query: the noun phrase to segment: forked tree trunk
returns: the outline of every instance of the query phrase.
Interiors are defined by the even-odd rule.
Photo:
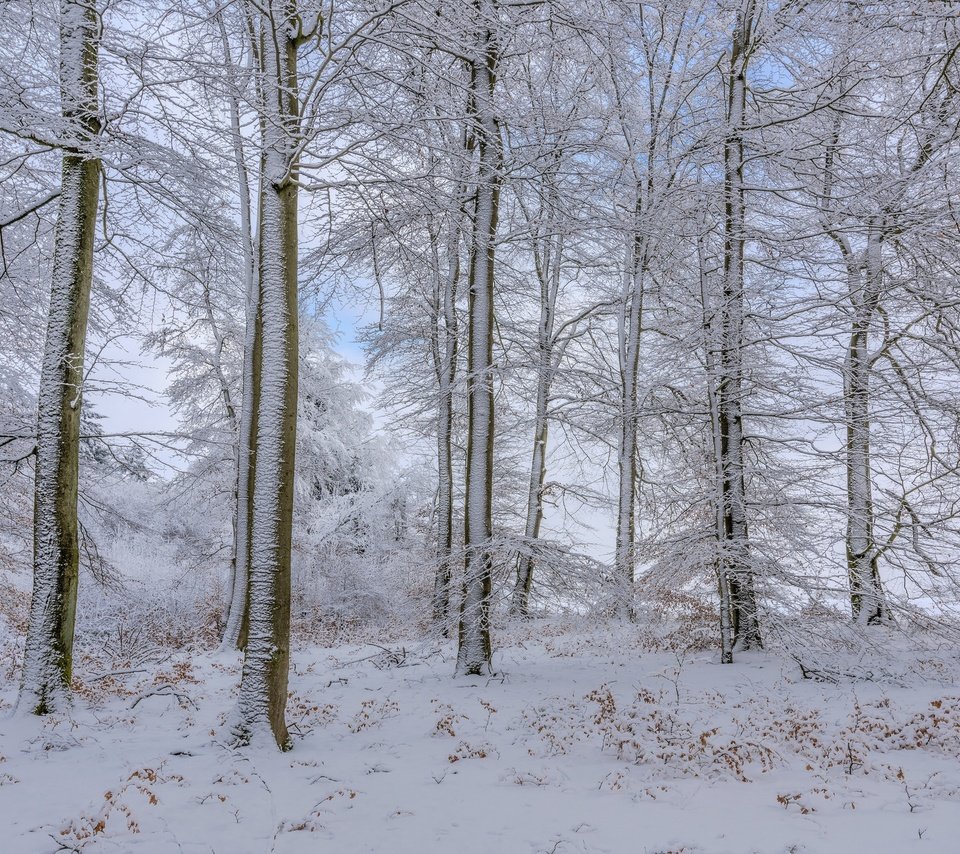
[[[748,534],[744,446],[742,415],[743,384],[742,347],[744,307],[744,270],[745,212],[743,127],[746,102],[746,78],[755,12],[755,0],[746,0],[738,16],[733,36],[728,84],[727,136],[724,146],[724,201],[723,296],[720,314],[720,352],[717,390],[723,508],[721,558],[721,586],[725,582],[729,595],[734,649],[746,649],[762,647]]]
[[[64,150],[55,242],[48,323],[42,362],[38,403],[34,514],[34,565],[33,588],[18,708],[38,715],[61,709],[69,702],[79,566],[77,505],[79,461],[79,434],[85,341],[93,271],[93,251],[100,182],[100,161],[88,151],[99,131],[98,106],[98,16],[94,0],[61,0],[60,41],[60,79],[63,120],[76,142]]]
[[[851,326],[845,354],[844,388],[846,496],[847,500],[845,541],[851,608],[854,621],[864,624],[892,623],[893,617],[880,579],[879,558],[892,541],[882,545],[876,541],[871,450],[871,374],[873,357],[869,352],[870,330],[879,311],[884,290],[883,273],[883,250],[885,240],[903,227],[901,218],[905,213],[913,223],[912,203],[903,209],[909,177],[920,173],[952,138],[957,104],[960,94],[944,73],[925,98],[927,114],[930,121],[920,138],[915,160],[910,168],[897,174],[895,183],[902,189],[865,222],[864,246],[855,250],[849,235],[849,225],[837,216],[834,194],[836,156],[840,149],[843,109],[836,109],[831,137],[825,149],[822,200],[825,231],[837,246],[845,264]]]
[[[249,594],[249,622],[235,728],[238,744],[273,739],[282,750],[291,746],[284,717],[289,666],[290,578],[294,471],[296,436],[298,352],[297,258],[298,254],[296,148],[298,137],[297,41],[293,38],[295,10],[293,2],[274,0],[260,16],[261,38],[260,47],[264,118],[263,127],[264,168],[259,225],[258,258],[262,343],[255,445],[256,463],[253,478]]]
[[[478,171],[470,252],[467,405],[468,409],[465,502],[465,574],[460,616],[457,672],[465,674],[478,674],[491,665],[492,651],[489,620],[490,601],[492,590],[492,500],[494,440],[493,342],[495,245],[497,230],[501,176],[501,148],[500,129],[494,110],[496,52],[492,28],[496,19],[496,4],[491,0],[475,0],[474,7],[478,13],[480,36],[471,69],[470,92],[470,112],[478,161]]]

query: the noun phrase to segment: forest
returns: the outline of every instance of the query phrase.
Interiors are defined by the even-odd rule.
[[[960,833],[960,4],[934,0],[2,0],[0,14],[0,812],[12,852],[576,852],[948,852]]]

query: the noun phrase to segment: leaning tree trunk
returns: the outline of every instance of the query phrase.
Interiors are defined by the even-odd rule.
[[[728,86],[728,132],[724,147],[724,220],[723,297],[721,309],[719,380],[717,389],[722,480],[723,522],[721,555],[723,579],[729,591],[734,648],[744,649],[762,647],[748,535],[742,414],[742,347],[744,304],[745,193],[743,180],[744,162],[743,129],[746,103],[746,75],[755,5],[754,0],[747,0],[738,17],[733,37]]]
[[[298,205],[295,148],[298,136],[297,40],[293,38],[295,9],[293,3],[275,0],[261,18],[261,69],[263,92],[263,173],[259,226],[259,280],[262,344],[255,447],[256,463],[253,479],[248,618],[249,622],[235,728],[238,744],[273,738],[282,750],[290,747],[284,712],[287,697],[290,617],[290,576],[298,365],[297,303]]]
[[[489,613],[492,588],[492,499],[494,444],[494,402],[493,363],[495,246],[499,208],[501,173],[501,147],[500,130],[493,103],[496,57],[492,28],[497,8],[492,0],[476,0],[475,7],[482,17],[477,59],[472,62],[470,88],[471,114],[478,166],[469,274],[469,293],[467,407],[468,411],[465,500],[465,574],[460,616],[457,672],[476,675],[491,666],[492,652],[489,622]]]
[[[881,585],[878,566],[878,550],[874,534],[874,517],[870,441],[870,357],[868,351],[870,325],[880,300],[882,236],[876,223],[869,223],[862,276],[855,262],[848,265],[849,288],[854,317],[846,355],[844,399],[847,441],[846,447],[847,503],[846,549],[852,611],[855,621],[867,624],[878,624],[886,621],[889,617],[885,596]]]
[[[84,352],[93,268],[93,250],[100,178],[100,162],[89,150],[99,131],[97,77],[99,19],[94,0],[62,0],[60,30],[60,77],[63,121],[74,141],[64,152],[54,252],[48,325],[42,363],[38,403],[34,514],[34,565],[33,588],[18,708],[41,715],[64,707],[69,699],[79,566],[77,505],[79,458],[79,434]]]

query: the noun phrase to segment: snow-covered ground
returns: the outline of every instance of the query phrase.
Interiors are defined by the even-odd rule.
[[[390,642],[388,653],[370,644],[297,649],[287,716],[296,740],[291,753],[230,749],[228,719],[239,674],[239,656],[175,653],[155,663],[134,662],[135,673],[97,674],[94,660],[82,661],[77,705],[71,718],[26,719],[9,715],[16,687],[10,670],[4,676],[0,725],[0,821],[3,852],[287,852],[441,852],[445,854],[633,852],[948,852],[960,849],[960,704],[956,652],[898,655],[880,677],[860,660],[857,679],[807,680],[791,657],[763,652],[722,667],[713,651],[651,652],[638,643],[632,625],[581,627],[539,620],[498,633],[495,678],[452,678],[453,645]]]

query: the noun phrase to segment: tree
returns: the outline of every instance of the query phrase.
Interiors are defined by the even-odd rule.
[[[539,32],[507,95],[512,101],[506,155],[514,204],[509,212],[511,241],[506,245],[516,282],[510,281],[511,304],[500,324],[500,337],[521,350],[522,357],[514,356],[513,376],[504,372],[517,393],[533,401],[529,428],[532,438],[522,516],[523,529],[517,552],[510,608],[517,615],[528,616],[537,565],[549,565],[541,538],[549,491],[564,494],[564,484],[546,481],[551,454],[551,425],[559,420],[564,427],[566,407],[584,408],[583,368],[570,354],[588,334],[588,326],[617,301],[590,293],[592,256],[596,238],[589,212],[595,204],[595,181],[584,161],[596,155],[600,135],[588,128],[591,111],[597,107],[593,60],[570,48],[577,39],[558,9],[552,8],[546,39]],[[526,299],[526,279],[531,280],[532,299]]]
[[[730,603],[730,644],[724,641],[724,659],[732,662],[730,651],[739,648],[748,649],[761,646],[754,580],[748,535],[743,416],[743,381],[744,249],[746,234],[744,167],[745,163],[744,142],[747,96],[747,68],[752,51],[757,12],[755,0],[746,0],[736,14],[727,69],[726,134],[723,151],[724,180],[723,189],[723,290],[719,313],[716,401],[719,463],[722,505],[721,601]]]
[[[245,645],[248,627],[247,592],[249,584],[250,544],[252,507],[251,496],[253,482],[257,376],[261,359],[262,336],[258,334],[260,294],[256,279],[253,215],[251,208],[249,181],[241,124],[241,86],[234,69],[229,37],[221,14],[218,19],[230,92],[228,97],[233,158],[237,174],[237,188],[239,197],[240,235],[243,256],[244,314],[245,325],[241,401],[237,427],[235,496],[233,520],[233,549],[228,595],[227,618],[221,645],[225,650]],[[256,44],[250,44],[251,64],[255,59]]]
[[[258,242],[260,365],[254,371],[257,413],[252,433],[254,451],[249,582],[248,629],[235,730],[238,742],[245,743],[265,737],[268,732],[282,750],[291,747],[284,716],[287,694],[290,618],[290,570],[296,436],[298,350],[297,322],[298,312],[297,268],[298,259],[297,163],[300,145],[297,52],[300,45],[315,35],[321,22],[318,16],[311,22],[304,21],[292,0],[272,0],[264,8],[254,7],[253,15],[257,25],[262,118],[262,142]]]
[[[495,253],[502,177],[502,136],[494,102],[499,48],[497,41],[498,10],[496,0],[474,0],[472,20],[475,41],[470,52],[469,69],[470,75],[468,113],[471,119],[471,143],[476,152],[477,164],[476,190],[472,202],[472,230],[470,236],[468,279],[469,303],[467,354],[467,434],[465,508],[465,573],[460,615],[457,671],[466,674],[477,674],[491,666],[492,651],[489,616],[492,587],[492,515],[494,443],[494,366],[493,362]]]
[[[896,73],[912,70],[919,99],[903,98],[900,88],[891,93],[884,80],[838,78],[832,82],[841,93],[829,109],[829,134],[824,145],[820,208],[823,228],[841,257],[846,283],[849,326],[843,371],[846,489],[846,523],[845,546],[853,618],[864,624],[884,624],[892,618],[880,577],[879,560],[899,533],[899,524],[886,544],[878,537],[873,483],[877,475],[872,449],[872,378],[881,359],[891,363],[903,384],[914,387],[890,347],[905,333],[890,332],[890,314],[884,306],[891,296],[891,262],[911,251],[909,234],[919,221],[943,218],[935,187],[948,178],[944,168],[957,140],[956,108],[960,103],[956,80],[957,50],[950,24],[944,26],[942,43],[933,32],[930,58],[916,50],[920,63],[904,55]],[[897,157],[891,157],[872,143],[879,134],[870,132],[878,119],[891,125],[878,128],[880,136],[897,141]],[[881,320],[885,337],[877,352],[871,352],[871,333]],[[867,45],[875,38],[869,19],[850,25],[854,33],[864,30]],[[869,117],[868,102],[878,106],[880,115],[857,121],[858,111]],[[862,46],[842,49],[841,57],[850,61]],[[891,122],[908,122],[910,130],[904,135]]]
[[[56,232],[50,303],[38,401],[34,513],[34,585],[18,708],[38,714],[58,710],[66,703],[70,686],[79,566],[77,515],[80,425],[85,341],[93,272],[94,237],[100,185],[100,162],[95,151],[100,128],[97,69],[99,21],[94,0],[61,0],[60,27],[60,95],[65,140]]]

